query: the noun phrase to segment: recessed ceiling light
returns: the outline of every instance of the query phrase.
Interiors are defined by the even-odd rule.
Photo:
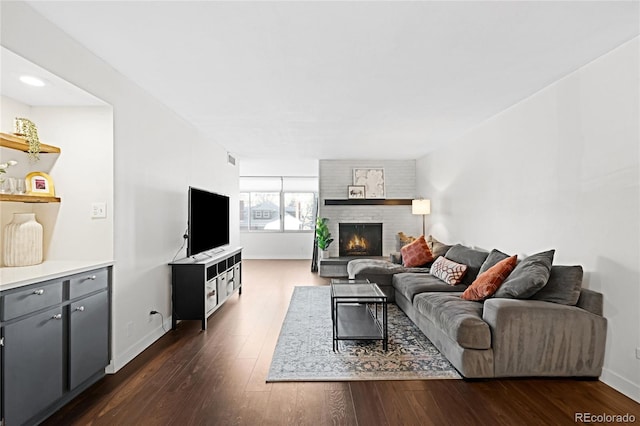
[[[45,82],[42,80],[36,77],[28,75],[24,75],[19,77],[20,81],[28,85],[37,87],[41,87],[45,86]]]

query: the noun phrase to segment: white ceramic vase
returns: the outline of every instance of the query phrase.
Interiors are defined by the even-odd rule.
[[[3,247],[4,255],[4,265],[9,267],[16,266],[27,266],[42,263],[43,259],[43,226],[35,220],[35,213],[14,213],[12,221],[4,227],[4,243]]]

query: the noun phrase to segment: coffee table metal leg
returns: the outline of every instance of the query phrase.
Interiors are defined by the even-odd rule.
[[[387,320],[387,303],[383,303],[383,347],[384,351],[388,351],[388,332],[387,325],[388,327]]]

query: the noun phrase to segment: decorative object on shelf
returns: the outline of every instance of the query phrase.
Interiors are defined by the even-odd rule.
[[[430,200],[426,199],[413,199],[412,202],[412,214],[417,215],[423,215],[423,226],[422,235],[425,235],[425,219],[426,215],[430,214],[430,209],[431,207]]]
[[[385,191],[384,168],[353,168],[353,185],[361,186],[365,186],[365,198],[372,199],[380,199],[385,198]]]
[[[7,177],[9,178],[4,178],[0,183],[0,194],[13,194],[17,192],[16,190],[16,186],[17,182],[15,178],[11,177]]]
[[[26,183],[25,179],[17,179],[16,182],[16,193],[22,195],[26,193]]]
[[[10,267],[36,265],[43,262],[43,228],[41,224],[36,221],[35,213],[14,213],[12,221],[4,227],[4,233],[3,249],[4,255],[4,266]]]
[[[30,120],[25,118],[17,117],[14,120],[14,134],[23,137],[27,140],[29,147],[28,152],[30,161],[39,161],[40,143],[36,125]]]
[[[318,247],[321,252],[321,258],[330,258],[328,250],[330,244],[334,241],[332,237],[327,224],[328,219],[318,217],[316,223],[316,238]]]
[[[6,178],[4,176],[6,172],[6,171],[9,167],[14,166],[18,164],[18,162],[14,160],[10,160],[4,163],[0,163],[0,185],[1,187]]]
[[[55,196],[55,191],[53,181],[51,177],[47,174],[43,172],[32,172],[27,175],[25,179],[26,181],[26,193],[29,195]]]
[[[14,160],[10,160],[4,163],[0,163],[0,175],[6,173],[6,169],[9,167],[14,166],[18,164],[18,162]]]
[[[349,185],[348,188],[348,199],[364,199],[365,197],[365,186],[361,185]]]

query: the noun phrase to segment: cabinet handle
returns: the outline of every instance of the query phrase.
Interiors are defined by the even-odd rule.
[[[216,292],[214,291],[216,290],[212,291],[208,293],[208,297],[212,297],[215,296]]]
[[[93,276],[90,276],[86,279],[92,280],[96,280],[97,276],[96,278],[96,275],[91,275]]]
[[[33,292],[34,295],[43,295],[44,293],[44,289],[38,289]]]
[[[52,315],[52,319],[58,320],[62,319],[62,315],[63,314],[59,313],[57,314],[53,316]]]
[[[80,307],[76,307],[75,310],[76,311],[82,312],[86,309],[85,308],[84,306],[78,306]]]

